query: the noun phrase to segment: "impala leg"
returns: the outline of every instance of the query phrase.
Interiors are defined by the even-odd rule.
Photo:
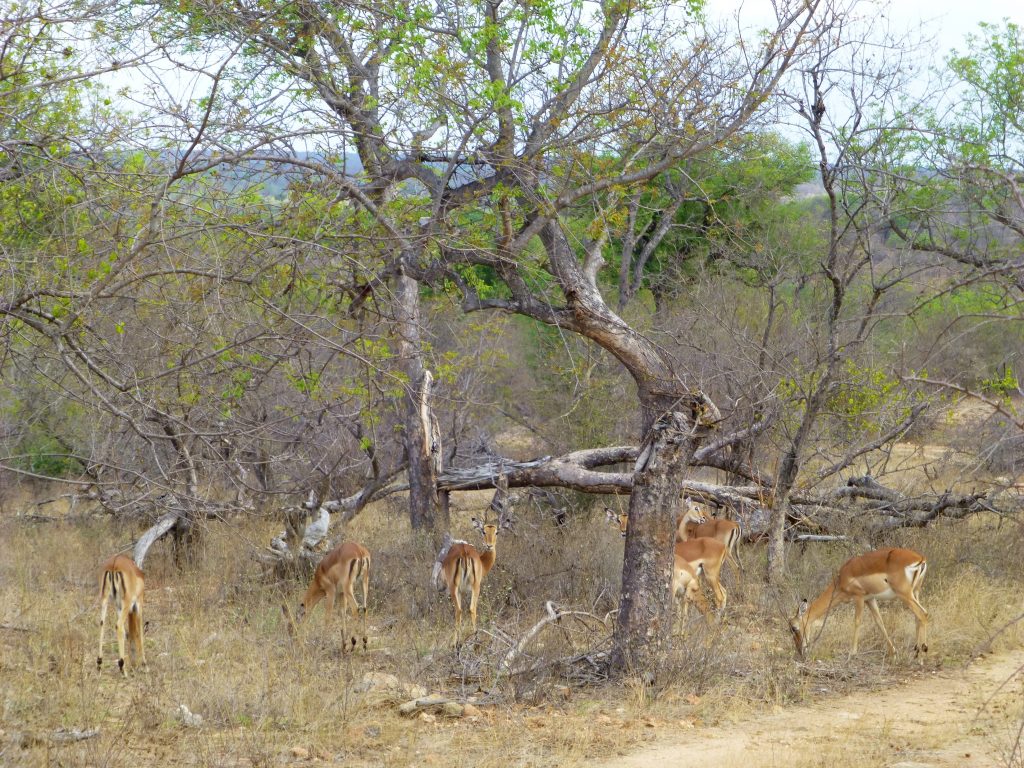
[[[853,635],[851,655],[857,655],[858,641],[860,625],[864,606],[864,599],[861,597],[856,597],[855,602],[855,610]]]
[[[729,553],[726,558],[729,562],[734,570],[737,588],[741,586],[742,567],[737,556],[733,553]]]
[[[145,658],[144,649],[144,623],[141,616],[141,611],[139,605],[135,603],[129,616],[129,624],[130,632],[134,645],[135,663],[148,666]]]
[[[695,579],[689,583],[687,590],[687,604],[691,601],[695,603],[702,615],[706,616],[710,609],[709,605],[700,587],[699,581]]]
[[[359,620],[359,604],[355,598],[354,589],[354,580],[350,580],[345,586],[345,594],[344,598],[347,610],[351,613],[353,619]],[[351,634],[351,640],[352,650],[354,651],[357,645],[357,639],[355,634]],[[346,633],[346,640],[350,636]]]
[[[927,653],[928,649],[927,644],[927,631],[929,619],[928,613],[916,598],[915,594],[909,598],[899,597],[915,615],[916,621],[915,657],[917,657],[922,653]]]
[[[736,575],[736,586],[740,588],[743,569],[738,554],[738,548],[739,534],[737,531],[730,541],[727,551],[727,558],[735,569]]]
[[[724,612],[727,601],[727,594],[720,581],[720,573],[721,563],[709,569],[705,566],[705,573],[710,584],[716,600],[718,612],[724,616]]]
[[[364,651],[368,649],[367,620],[368,598],[368,589],[369,569],[368,565],[363,569],[362,576],[362,591],[363,595],[362,612],[362,639]]]
[[[323,597],[325,607],[324,612],[324,625],[325,631],[330,631],[331,626],[330,623],[336,600],[336,591],[334,587],[328,586]],[[345,632],[346,631],[344,610],[342,612],[343,651],[347,644]]]
[[[325,607],[325,627],[330,619],[334,608],[336,597],[335,589],[327,589],[324,595]]]
[[[100,669],[102,665],[104,638],[105,620],[109,604],[110,597],[106,587],[106,583],[107,575],[104,575],[104,585],[101,599],[100,616],[99,649],[97,659],[97,668]]]
[[[126,601],[122,601],[120,605],[116,606],[118,609],[118,616],[116,625],[116,629],[119,651],[118,665],[123,675],[127,676],[126,669],[126,661],[125,652],[127,624],[128,624],[130,607]]]
[[[872,615],[882,634],[889,648],[892,655],[896,655],[896,649],[889,636],[883,622],[876,600],[868,599],[867,603]]]
[[[470,605],[470,613],[473,633],[475,634],[477,629],[477,610],[479,594],[479,582],[477,582],[471,592]]]
[[[454,643],[456,646],[460,643],[462,623],[462,613],[461,596],[456,581],[453,585],[450,595],[455,608],[455,626]]]

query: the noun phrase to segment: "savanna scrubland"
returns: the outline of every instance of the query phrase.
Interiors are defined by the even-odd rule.
[[[235,4],[56,2],[5,17],[0,77],[0,310],[2,339],[0,499],[0,756],[13,765],[584,764],[707,725],[731,725],[842,694],[886,690],[1021,645],[1022,384],[1024,207],[1019,188],[1022,31],[1009,21],[970,31],[962,52],[937,52],[886,27],[859,2],[780,2],[772,29],[738,32],[702,18],[698,2],[672,12],[639,3]],[[910,547],[929,561],[920,599],[930,614],[928,653],[913,657],[913,616],[897,603],[882,607],[896,655],[866,619],[858,655],[849,656],[852,608],[837,607],[800,661],[787,628],[799,597],[814,597],[847,558],[884,546]],[[683,495],[741,523],[743,575],[725,567],[726,610],[673,626],[672,542]],[[291,623],[317,561],[345,539],[372,552],[367,650],[350,652],[339,621],[318,607],[297,630]],[[97,673],[99,565],[117,551],[134,555],[145,571],[146,668],[117,674],[109,625],[105,667]],[[451,603],[429,578],[445,533],[480,544],[470,518],[507,519],[481,590],[479,631],[453,644]],[[996,765],[1020,766],[1020,712],[977,725]],[[883,731],[857,765],[893,765],[905,756]],[[304,546],[323,510],[331,524],[324,540]],[[629,514],[626,537],[607,522],[605,508]],[[805,764],[841,764],[842,744]]]

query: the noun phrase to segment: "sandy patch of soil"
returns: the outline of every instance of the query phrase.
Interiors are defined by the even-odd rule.
[[[907,683],[880,690],[854,694],[799,707],[790,707],[726,727],[701,728],[678,735],[674,740],[625,757],[597,764],[603,768],[654,768],[700,766],[756,768],[834,765],[886,766],[893,768],[1005,767],[1024,712],[1024,649],[983,659],[965,668],[927,673]]]

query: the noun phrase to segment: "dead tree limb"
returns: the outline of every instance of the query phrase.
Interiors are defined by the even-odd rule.
[[[133,558],[138,566],[142,569],[144,559],[153,543],[166,534],[173,528],[181,514],[181,510],[172,510],[159,518],[155,524],[145,531],[136,543],[133,549]]]
[[[513,665],[523,654],[528,644],[534,640],[547,625],[558,622],[564,617],[581,617],[590,618],[604,624],[600,618],[588,612],[571,610],[559,610],[550,599],[545,604],[545,616],[528,631],[521,638],[504,656],[498,667],[498,674],[517,674],[527,670],[514,670]]]

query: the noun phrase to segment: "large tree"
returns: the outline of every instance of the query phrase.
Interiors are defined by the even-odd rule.
[[[548,2],[508,5],[497,1],[326,6],[313,2],[255,3],[243,1],[168,4],[158,33],[166,40],[207,41],[213,50],[225,50],[240,77],[211,107],[226,138],[208,149],[232,152],[234,160],[287,163],[306,172],[305,187],[347,202],[359,215],[324,219],[325,230],[375,244],[358,281],[393,311],[407,388],[405,435],[414,523],[428,519],[434,484],[427,437],[415,398],[423,377],[418,285],[456,291],[465,310],[511,312],[581,335],[612,354],[636,385],[642,452],[635,471],[614,659],[617,668],[646,667],[668,636],[671,551],[679,487],[694,448],[719,416],[710,398],[681,379],[657,345],[623,321],[608,305],[597,284],[612,215],[626,202],[630,190],[719,145],[750,122],[807,44],[827,31],[817,21],[820,2],[781,3],[775,28],[741,44],[703,29],[690,9],[629,2]],[[609,191],[581,236],[566,225],[571,211]],[[293,152],[299,137],[308,151]]]

